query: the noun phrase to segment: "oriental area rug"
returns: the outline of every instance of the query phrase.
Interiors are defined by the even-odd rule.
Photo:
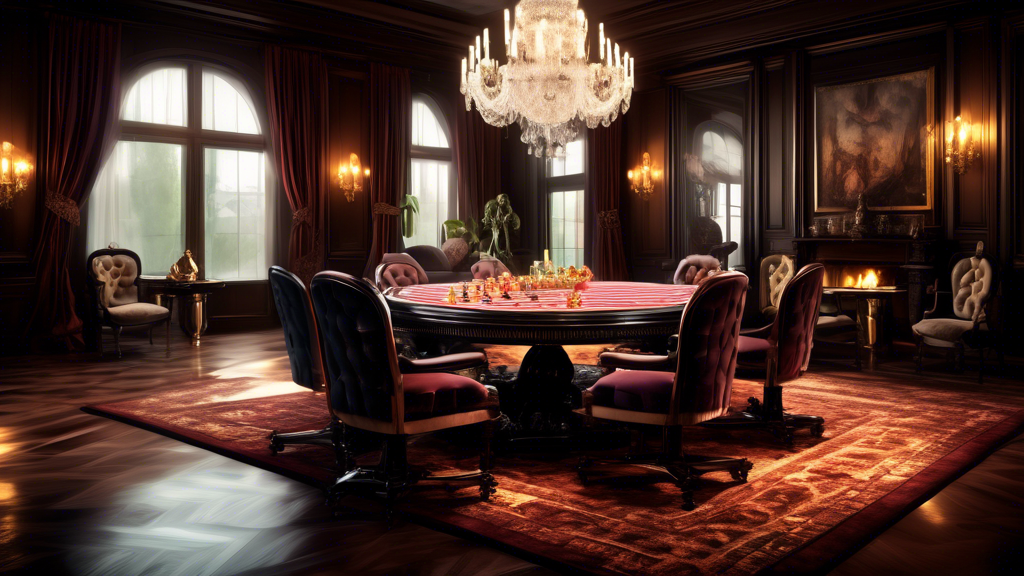
[[[727,473],[706,475],[695,497],[699,508],[689,513],[681,509],[678,489],[673,484],[580,484],[575,469],[579,454],[498,456],[493,473],[500,484],[491,502],[480,502],[475,489],[416,491],[400,501],[401,515],[415,522],[466,537],[477,538],[541,564],[567,570],[601,573],[687,574],[706,573],[743,574],[758,572],[812,573],[824,571],[854,551],[1020,431],[1024,416],[1024,399],[986,392],[985,388],[920,377],[912,379],[859,373],[855,378],[810,373],[785,387],[786,408],[792,412],[820,415],[826,419],[825,437],[813,438],[801,430],[790,447],[765,432],[726,432],[687,428],[684,444],[688,453],[746,457],[754,463],[747,484],[734,483]],[[321,429],[329,420],[324,396],[292,385],[251,379],[208,379],[132,401],[87,407],[83,410],[144,428],[319,487],[335,478],[333,452],[321,446],[295,446],[273,456],[268,449],[269,432]],[[438,471],[476,468],[476,451],[442,439],[428,438],[410,443],[409,459]],[[762,396],[760,383],[737,379],[733,393],[733,408],[742,409],[748,396]],[[362,499],[349,495],[341,504],[360,509]]]

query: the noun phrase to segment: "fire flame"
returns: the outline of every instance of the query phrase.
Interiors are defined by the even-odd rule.
[[[844,279],[844,287],[862,289],[876,289],[879,284],[878,276],[876,274],[874,270],[868,270],[866,275],[860,273],[855,281],[851,275],[847,275]]]

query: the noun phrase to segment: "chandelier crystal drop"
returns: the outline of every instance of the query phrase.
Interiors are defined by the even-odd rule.
[[[483,119],[490,125],[502,127],[518,121],[528,152],[537,156],[564,157],[566,144],[575,140],[583,127],[609,126],[621,112],[628,111],[634,82],[634,63],[628,52],[620,55],[619,46],[604,35],[603,23],[599,25],[599,63],[589,63],[588,23],[583,11],[577,8],[578,0],[521,0],[515,7],[514,25],[508,8],[504,12],[506,65],[491,59],[488,28],[469,47],[469,57],[462,59],[460,92],[465,95],[467,111],[471,110],[474,102]]]

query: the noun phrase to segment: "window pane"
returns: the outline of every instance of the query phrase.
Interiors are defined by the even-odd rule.
[[[263,279],[267,278],[266,239],[265,156],[263,152],[206,148],[204,155],[205,237],[206,277],[224,280],[242,280]]]
[[[169,67],[152,71],[140,78],[128,92],[121,117],[125,120],[179,126],[187,126],[187,88],[186,69],[182,67]]]
[[[451,162],[419,159],[413,159],[411,165],[410,193],[419,200],[419,212],[414,216],[413,235],[403,240],[406,246],[424,245],[441,246],[441,224],[448,219],[449,185]]]
[[[546,159],[547,172],[547,176],[554,177],[584,173],[584,144],[582,139],[567,143],[564,158],[554,157]]]
[[[418,99],[413,101],[412,126],[412,145],[448,148],[449,146],[444,130],[431,109],[424,101]]]
[[[163,276],[184,251],[183,182],[183,146],[160,143],[120,141],[102,171],[88,201],[88,251],[105,248],[111,241],[140,255],[143,274]]]
[[[234,79],[210,69],[203,69],[202,103],[202,129],[251,134],[260,134],[256,118],[248,102],[247,93],[241,83]]]
[[[584,262],[583,258],[584,218],[585,205],[583,199],[585,194],[581,191],[550,192],[549,196],[550,214],[549,229],[550,233],[552,261],[556,267],[582,266]]]

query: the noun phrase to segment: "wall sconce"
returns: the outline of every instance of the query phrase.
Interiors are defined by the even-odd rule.
[[[642,158],[642,166],[637,169],[628,171],[627,176],[630,182],[632,191],[639,195],[641,199],[645,201],[650,198],[654,190],[654,180],[659,179],[661,175],[661,171],[653,170],[649,153],[644,152]]]
[[[369,176],[370,172],[369,168],[362,169],[360,163],[358,155],[352,152],[347,165],[343,163],[339,166],[338,173],[341,188],[348,202],[353,202],[355,198],[355,194],[362,191],[363,187],[363,178]]]
[[[9,142],[3,142],[0,146],[0,208],[11,209],[15,195],[27,189],[28,178],[33,168],[32,164],[26,162],[24,158],[15,161],[13,145]]]
[[[945,142],[945,163],[953,165],[955,172],[962,175],[967,172],[975,159],[980,159],[980,152],[975,149],[976,144],[980,144],[981,136],[981,126],[963,121],[961,116],[957,116],[953,122],[946,121]]]

